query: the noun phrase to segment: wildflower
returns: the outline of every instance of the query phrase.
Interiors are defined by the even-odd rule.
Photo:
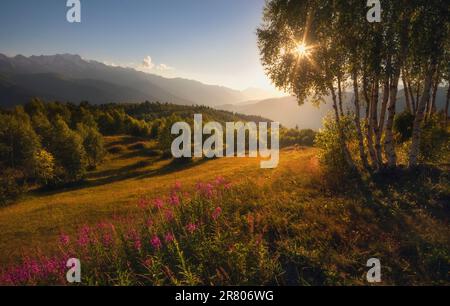
[[[137,251],[140,251],[142,247],[142,244],[140,239],[138,239],[134,241],[134,246]]]
[[[174,241],[175,238],[173,234],[169,232],[169,234],[168,232],[165,236],[165,241],[166,243],[170,243]]]
[[[153,226],[153,220],[150,218],[148,218],[146,222],[146,226],[149,228]]]
[[[144,265],[147,267],[151,267],[153,264],[153,260],[151,258],[147,258],[146,260],[145,258]]]
[[[169,198],[169,203],[173,206],[178,206],[180,204],[180,200],[177,194],[176,193],[172,193]]]
[[[166,221],[170,222],[171,221],[174,219],[174,214],[172,210],[166,210],[164,213],[164,214]]]
[[[212,214],[212,218],[213,220],[217,220],[221,214],[222,212],[222,211],[221,207],[217,207],[213,212]]]
[[[158,198],[154,200],[154,204],[155,208],[159,209],[163,208],[164,204],[164,201],[162,199]]]
[[[213,184],[209,183],[205,184],[206,183],[198,183],[197,185],[197,189],[200,193],[203,196],[207,198],[212,198],[214,192],[214,188]]]
[[[215,181],[216,185],[222,185],[226,182],[225,181],[224,177],[220,176],[216,178]]]
[[[138,205],[141,209],[145,209],[148,205],[149,204],[148,200],[144,199],[146,198],[141,198],[140,200],[139,198]]]
[[[83,247],[89,244],[90,240],[89,236],[90,230],[89,226],[86,225],[82,227],[80,231],[79,236],[78,242],[79,246]]]
[[[60,236],[60,242],[61,244],[66,246],[67,245],[68,245],[70,241],[70,237],[66,234],[62,233]]]
[[[106,246],[111,246],[113,242],[112,235],[110,233],[106,232],[107,233],[104,233],[102,238],[103,238],[102,240],[103,246],[108,247]]]
[[[153,237],[150,242],[153,248],[154,248],[158,250],[162,247],[162,244],[160,238],[156,235],[154,236]]]
[[[192,234],[192,233],[196,231],[198,227],[197,225],[193,223],[189,223],[186,227],[187,231]]]
[[[173,189],[175,191],[179,191],[181,190],[181,186],[182,186],[180,181],[176,181]]]

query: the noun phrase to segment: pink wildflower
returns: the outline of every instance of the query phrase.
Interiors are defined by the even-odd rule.
[[[213,212],[212,214],[212,218],[213,220],[217,220],[221,214],[222,212],[222,211],[221,207],[217,207]]]
[[[134,241],[134,246],[137,251],[140,251],[142,247],[142,244],[140,239],[138,239]]]
[[[175,238],[173,234],[169,232],[169,234],[168,232],[165,236],[165,241],[166,243],[170,243],[174,241]]]
[[[198,227],[197,225],[193,223],[189,223],[186,227],[187,231],[192,234],[192,233],[196,231]]]
[[[180,181],[176,181],[173,189],[175,191],[180,191],[182,186]]]
[[[70,237],[66,234],[62,233],[60,236],[60,243],[65,246],[69,244],[70,240]]]
[[[149,204],[148,200],[144,198],[140,198],[138,202],[138,206],[142,209],[145,209]]]
[[[164,201],[162,199],[158,198],[154,200],[154,204],[155,208],[159,209],[163,208],[164,204]]]
[[[170,222],[171,221],[174,219],[174,214],[172,210],[166,210],[164,213],[164,214],[166,221]]]
[[[180,204],[180,200],[177,194],[176,193],[172,193],[169,198],[169,203],[173,206],[178,206]]]
[[[156,235],[154,236],[153,237],[150,242],[153,248],[154,248],[158,250],[162,247],[162,244],[160,238]]]

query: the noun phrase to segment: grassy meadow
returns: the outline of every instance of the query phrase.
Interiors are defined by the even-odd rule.
[[[15,203],[0,210],[0,256],[3,267],[20,267],[31,256],[73,256],[82,259],[84,284],[137,285],[222,285],[366,285],[366,261],[373,257],[381,259],[384,285],[425,284],[448,284],[450,232],[445,204],[448,194],[448,172],[423,170],[419,173],[398,173],[397,179],[366,180],[362,178],[348,182],[344,192],[333,192],[327,189],[318,159],[318,148],[287,147],[281,151],[279,168],[262,171],[256,158],[225,158],[213,160],[199,160],[187,165],[178,165],[155,154],[153,142],[130,136],[106,137],[105,146],[109,152],[104,163],[89,174],[84,184],[59,190],[34,190]],[[44,277],[7,278],[14,270],[3,269],[3,283],[28,284],[65,284],[64,273],[55,278],[56,269]],[[105,226],[114,228],[109,244],[101,243]],[[173,216],[167,218],[167,208],[173,206]]]

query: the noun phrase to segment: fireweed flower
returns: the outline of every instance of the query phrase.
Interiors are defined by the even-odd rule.
[[[217,220],[221,214],[222,212],[222,211],[221,207],[217,207],[213,212],[212,214],[212,218],[213,220]]]
[[[197,225],[193,223],[189,223],[186,227],[187,231],[192,234],[192,233],[196,231],[198,227]]]
[[[213,197],[214,189],[214,188],[213,184],[209,183],[198,183],[196,187],[198,192],[203,196],[209,199]]]
[[[174,214],[172,210],[166,210],[164,213],[164,214],[166,221],[170,222],[171,221],[174,219]]]
[[[175,238],[173,234],[169,232],[169,234],[168,232],[165,236],[165,241],[166,243],[170,243],[174,241]]]
[[[154,200],[154,207],[158,209],[159,209],[163,208],[164,204],[164,201],[162,199],[158,198]]]
[[[178,206],[180,204],[180,200],[177,194],[176,193],[172,193],[169,198],[169,203],[173,206]]]
[[[142,209],[145,209],[148,205],[149,204],[148,200],[147,200],[144,198],[140,198],[138,202],[138,206]]]
[[[138,251],[140,251],[142,247],[142,244],[140,239],[138,239],[134,241],[134,248]]]
[[[60,236],[60,243],[65,246],[69,244],[70,240],[70,237],[66,234],[62,233]]]
[[[156,235],[154,236],[153,236],[150,242],[150,243],[152,246],[154,248],[158,250],[162,247],[162,244],[160,238]]]
[[[182,186],[180,181],[176,181],[173,189],[175,191],[180,191]]]
[[[215,179],[215,184],[217,185],[221,185],[225,184],[225,180],[224,177],[220,176]]]
[[[89,238],[90,231],[90,227],[86,225],[82,227],[79,233],[79,235],[78,242],[79,246],[83,247],[88,245],[90,241],[90,236]]]
[[[112,245],[113,241],[113,239],[111,233],[107,232],[105,232],[102,237],[102,242],[104,247],[107,247]]]

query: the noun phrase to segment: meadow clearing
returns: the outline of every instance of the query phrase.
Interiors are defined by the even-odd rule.
[[[0,210],[0,256],[4,268],[17,263],[21,266],[20,258],[33,258],[36,254],[78,256],[83,261],[84,285],[147,285],[219,285],[224,284],[257,285],[366,285],[367,260],[373,257],[381,259],[384,284],[448,284],[449,242],[448,210],[442,200],[446,193],[443,175],[423,174],[405,177],[401,181],[393,179],[378,186],[376,180],[370,184],[356,180],[347,189],[352,192],[336,193],[325,189],[317,157],[318,149],[295,147],[282,150],[279,167],[271,170],[260,169],[258,160],[247,158],[225,158],[206,161],[200,160],[188,165],[177,165],[153,155],[152,143],[128,136],[106,137],[106,146],[110,152],[105,163],[89,175],[84,185],[57,191],[34,191],[18,202]],[[33,284],[64,284],[63,272],[57,277],[27,277],[14,283]],[[114,228],[114,234],[105,241],[104,228]],[[435,192],[429,192],[427,182],[431,182]],[[163,202],[172,209],[169,217]],[[11,278],[3,277],[3,282],[10,283]]]

